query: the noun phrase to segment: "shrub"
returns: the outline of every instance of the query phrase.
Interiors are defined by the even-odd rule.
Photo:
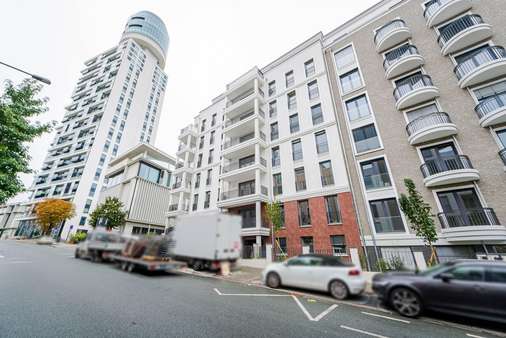
[[[406,270],[404,263],[400,257],[398,256],[394,256],[390,258],[389,265],[391,270],[396,271],[402,271]]]
[[[79,232],[72,235],[71,236],[69,242],[74,244],[85,240],[87,236],[88,235],[84,232]]]
[[[379,258],[376,263],[375,265],[375,269],[378,271],[384,272],[392,270],[388,262],[382,258]]]

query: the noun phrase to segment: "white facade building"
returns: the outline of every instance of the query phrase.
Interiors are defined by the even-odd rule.
[[[151,144],[155,141],[166,85],[167,77],[163,70],[169,41],[166,27],[160,18],[151,12],[143,11],[130,17],[118,45],[86,61],[72,96],[72,101],[65,109],[64,117],[56,129],[56,135],[50,147],[42,168],[36,176],[31,189],[33,193],[30,200],[32,206],[44,198],[60,198],[72,201],[75,205],[76,211],[75,217],[65,222],[60,231],[61,238],[66,239],[71,233],[89,228],[87,221],[88,213],[94,208],[103,183],[104,172],[110,160],[140,142]],[[30,207],[25,218],[20,221],[19,234],[29,230],[35,223]]]

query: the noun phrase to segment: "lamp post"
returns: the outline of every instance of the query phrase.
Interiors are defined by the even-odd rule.
[[[10,65],[3,62],[0,62],[0,64],[18,71],[28,75],[32,78],[43,83],[50,85],[51,83],[52,82],[48,79],[44,77],[34,74],[32,74],[16,67]]]

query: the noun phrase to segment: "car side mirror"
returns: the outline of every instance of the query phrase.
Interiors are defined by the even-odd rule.
[[[454,278],[453,274],[449,273],[443,273],[439,275],[439,276],[443,282],[447,283],[451,281],[450,280]]]

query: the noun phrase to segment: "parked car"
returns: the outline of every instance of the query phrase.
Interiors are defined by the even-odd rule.
[[[364,290],[366,285],[366,281],[362,273],[361,269],[352,264],[345,263],[339,257],[310,254],[306,254],[291,258],[281,263],[274,263],[268,266],[262,273],[262,280],[269,287],[276,288],[282,285],[287,286],[328,292],[334,297],[341,300],[346,298],[350,295],[360,295]]]
[[[79,243],[76,248],[75,253],[75,258],[89,258],[93,261],[100,261],[107,258],[108,255],[119,253],[121,252],[125,244],[125,239],[118,233],[110,232],[102,230],[96,230],[88,233],[86,240]]]
[[[432,310],[482,319],[502,322],[506,323],[506,308],[505,304],[506,296],[506,263],[497,261],[471,260],[457,260],[435,266],[419,273],[393,272],[385,273],[374,276],[373,281],[373,289],[383,301],[397,311],[401,315],[409,317],[417,317],[425,310]]]

